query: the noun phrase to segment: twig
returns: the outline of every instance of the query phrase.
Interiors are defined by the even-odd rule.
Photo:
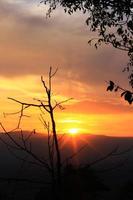
[[[76,152],[70,156],[65,159],[62,164],[63,166],[66,162],[67,164],[69,160],[71,160],[84,150],[88,145],[87,143],[86,145],[85,145],[82,147]]]

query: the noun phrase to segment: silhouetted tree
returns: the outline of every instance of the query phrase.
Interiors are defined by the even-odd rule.
[[[126,51],[129,57],[129,61],[126,66],[123,71],[128,71],[129,73],[128,80],[129,78],[129,83],[133,89],[133,67],[132,69],[133,63],[133,1],[131,0],[43,0],[39,3],[49,4],[49,8],[46,16],[50,16],[51,12],[59,5],[64,8],[65,12],[71,15],[73,13],[78,11],[78,10],[82,11],[82,13],[86,15],[86,23],[89,27],[89,29],[93,32],[97,32],[97,38],[90,38],[88,42],[91,45],[93,41],[94,46],[97,48],[103,43],[107,44],[111,44],[113,47],[123,51]],[[126,101],[127,101],[131,104],[133,100],[133,94],[131,91],[122,88],[116,84],[111,84],[114,82],[110,81],[109,84],[108,90],[113,91],[111,90],[115,89],[115,92],[119,90],[122,90],[122,95]],[[115,86],[117,87],[112,87]]]
[[[75,167],[71,164],[74,157],[78,155],[86,146],[81,147],[77,152],[63,159],[62,158],[62,152],[60,148],[60,143],[61,139],[58,135],[56,129],[56,122],[54,118],[54,112],[56,108],[63,109],[62,104],[66,102],[71,99],[58,102],[53,99],[52,84],[52,79],[58,70],[52,71],[52,67],[50,67],[48,78],[48,85],[41,76],[41,81],[47,98],[43,99],[34,99],[35,103],[31,103],[23,102],[19,100],[12,98],[7,98],[22,106],[18,112],[11,114],[19,114],[18,122],[16,128],[10,131],[6,130],[2,123],[0,123],[1,129],[2,127],[4,137],[0,136],[0,141],[4,143],[11,154],[21,161],[29,164],[38,166],[46,171],[50,178],[48,181],[44,180],[34,180],[32,177],[31,179],[18,177],[19,178],[7,177],[9,178],[0,177],[0,181],[15,182],[26,182],[30,184],[36,183],[42,185],[42,187],[37,195],[36,199],[41,199],[46,198],[51,200],[56,199],[56,200],[73,199],[73,198],[80,199],[83,197],[85,199],[100,199],[100,195],[101,191],[106,191],[107,189],[104,185],[101,180],[98,179],[95,170],[91,170],[93,166],[109,158],[120,156],[120,155],[130,151],[133,148],[126,149],[126,151],[118,152],[118,146],[109,152],[102,156],[96,160],[83,166],[79,166]],[[31,131],[29,134],[25,134],[21,128],[21,122],[25,114],[25,110],[31,107],[34,107],[41,110],[40,119],[44,127],[47,131],[48,156],[42,156],[36,153],[32,147],[31,138],[34,133],[35,135],[35,130]],[[108,171],[113,170],[120,166],[125,164],[125,158],[124,161],[108,169],[103,169],[100,171]],[[19,152],[24,152],[29,157],[25,156],[17,154]],[[18,140],[13,136],[19,133],[19,138]],[[45,118],[45,113],[48,113],[49,119]],[[5,117],[8,113],[4,113]]]
[[[112,91],[116,92],[120,92],[121,93],[121,97],[124,98],[125,102],[126,101],[131,105],[133,101],[133,92],[124,88],[123,88],[116,84],[112,81],[109,81],[108,84],[109,84],[107,88],[107,91],[111,91],[112,93]]]
[[[56,186],[57,188],[60,186],[61,182],[61,169],[62,165],[61,156],[61,152],[59,148],[59,143],[57,134],[56,129],[56,125],[54,117],[54,112],[57,107],[62,110],[63,108],[62,104],[71,99],[69,99],[59,102],[58,102],[52,98],[52,79],[56,73],[57,69],[53,72],[51,66],[50,68],[48,78],[48,85],[47,85],[42,76],[41,79],[42,85],[43,85],[47,100],[35,99],[34,100],[39,103],[30,103],[22,102],[13,98],[7,98],[21,105],[21,110],[16,113],[10,113],[13,114],[20,114],[16,129],[9,131],[6,130],[2,123],[0,123],[0,125],[3,130],[5,135],[7,136],[11,143],[9,143],[1,137],[0,138],[0,139],[7,147],[9,151],[15,155],[15,157],[25,162],[27,162],[31,164],[37,165],[47,170],[49,174],[50,174],[53,193],[56,195]],[[40,156],[35,154],[30,141],[31,136],[36,132],[34,130],[27,136],[24,135],[23,130],[21,130],[21,124],[22,118],[26,116],[24,113],[26,109],[30,108],[28,107],[35,107],[41,110],[41,112],[40,119],[44,127],[47,131],[48,137],[47,136],[48,144],[48,150],[49,158],[40,158]],[[29,155],[32,159],[32,161],[21,157],[18,157],[13,151],[13,150],[22,151]],[[21,139],[20,143],[15,139],[13,137],[11,133],[20,130],[20,135]],[[44,119],[44,112],[48,113],[49,117],[49,121],[46,119]],[[32,182],[32,180],[24,179],[20,179],[20,181],[27,181]],[[19,181],[19,179],[14,179],[14,181]]]
[[[71,15],[73,13],[79,10],[81,10],[83,14],[86,14],[87,20],[86,18],[86,23],[89,27],[92,32],[97,32],[98,38],[93,38],[89,40],[89,44],[90,43],[94,40],[96,41],[95,44],[96,49],[101,43],[110,44],[114,47],[116,48],[127,52],[130,58],[130,62],[128,64],[128,69],[133,63],[133,1],[131,0],[77,0],[43,0],[39,3],[45,3],[43,4],[49,3],[49,9],[47,13],[48,16],[50,16],[51,12],[59,5],[63,7],[65,12],[66,12]]]

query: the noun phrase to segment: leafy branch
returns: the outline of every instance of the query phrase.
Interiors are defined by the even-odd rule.
[[[126,101],[130,104],[132,104],[133,100],[133,92],[130,91],[123,88],[116,84],[112,81],[107,82],[108,84],[107,91],[113,92],[111,91],[118,92],[118,90],[121,94],[121,97],[123,97],[125,101]]]

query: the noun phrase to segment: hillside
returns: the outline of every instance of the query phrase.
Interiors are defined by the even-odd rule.
[[[81,165],[83,166],[94,163],[90,167],[95,170],[97,175],[110,190],[110,191],[103,193],[104,198],[113,199],[111,198],[118,199],[120,192],[126,183],[133,182],[133,175],[132,171],[133,167],[133,138],[112,137],[93,135],[89,135],[69,136],[60,136],[62,157],[64,161],[67,157],[69,162],[75,165],[83,164]],[[9,152],[5,146],[1,142],[0,147],[0,158],[1,162],[0,169],[0,177],[5,177],[28,178],[38,180],[48,180],[47,174],[40,167],[32,166],[21,161],[17,159]],[[19,183],[16,184],[4,182],[1,182],[2,194],[6,185],[6,192],[8,193],[16,192],[16,199],[23,195],[23,200],[29,199],[34,199],[34,196],[40,187],[40,185]],[[32,139],[32,148],[36,154],[41,157],[47,154],[47,137],[42,135],[34,135]],[[14,152],[18,155],[23,157],[27,156],[22,152]],[[107,155],[113,151],[119,155],[112,156],[108,156]],[[15,132],[14,137],[17,141],[19,138]],[[101,161],[95,163],[95,161],[101,159]],[[73,155],[73,159],[70,159],[71,155]],[[108,157],[105,160],[104,158],[104,157]],[[82,146],[84,148],[81,150]]]

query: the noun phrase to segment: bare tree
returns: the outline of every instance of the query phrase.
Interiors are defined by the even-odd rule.
[[[15,113],[10,113],[11,115],[14,114],[20,114],[16,128],[8,132],[5,128],[1,122],[0,125],[3,130],[5,134],[9,139],[11,143],[11,144],[6,141],[1,137],[0,138],[0,139],[7,147],[10,152],[17,158],[18,158],[23,161],[28,162],[31,164],[37,165],[42,167],[46,169],[49,173],[51,177],[53,190],[60,185],[61,181],[61,171],[62,165],[61,154],[58,137],[56,129],[56,125],[54,117],[54,112],[56,108],[58,108],[62,110],[64,109],[62,105],[64,103],[70,100],[72,98],[61,101],[60,102],[54,101],[53,103],[52,96],[52,79],[55,75],[58,69],[57,69],[53,72],[52,68],[51,66],[49,71],[48,78],[48,86],[46,83],[43,78],[43,76],[41,76],[41,82],[43,86],[45,94],[46,94],[47,100],[35,99],[34,100],[38,102],[36,103],[29,103],[20,101],[14,98],[9,97],[8,99],[9,99],[21,105],[21,110]],[[26,137],[24,136],[23,131],[20,127],[22,119],[22,118],[26,116],[24,112],[25,110],[29,108],[30,107],[35,107],[41,110],[40,119],[44,127],[47,131],[48,151],[49,157],[48,159],[44,158],[44,159],[41,158],[33,152],[31,142],[30,144],[30,139],[34,131],[33,131]],[[24,158],[22,158],[18,157],[12,150],[16,150],[23,151],[29,155],[35,161],[29,161]],[[15,140],[11,134],[13,132],[18,130],[20,130],[21,142],[21,143]],[[50,121],[48,121],[44,118],[43,114],[44,112],[48,113]],[[32,180],[28,180],[26,181],[30,181]],[[6,115],[6,113],[3,114]]]
[[[50,181],[40,180],[36,180],[27,178],[23,178],[9,177],[8,178],[0,177],[0,181],[6,181],[23,182],[34,183],[44,185],[49,185],[52,190],[53,195],[53,199],[60,199],[59,195],[66,195],[60,192],[62,191],[67,192],[67,185],[73,187],[69,181],[71,180],[71,174],[75,173],[74,177],[74,181],[80,178],[80,174],[82,177],[82,182],[86,176],[83,175],[85,171],[91,173],[90,168],[99,163],[111,157],[116,157],[126,153],[132,150],[132,147],[131,147],[125,151],[119,152],[117,147],[112,150],[102,157],[92,162],[85,165],[79,165],[75,170],[70,164],[73,158],[78,155],[83,150],[88,146],[86,145],[82,146],[76,153],[72,154],[66,158],[62,160],[62,152],[60,148],[60,142],[63,136],[58,137],[56,126],[56,122],[54,117],[54,113],[56,108],[63,110],[65,108],[61,105],[67,102],[73,98],[58,102],[53,99],[52,84],[52,80],[56,73],[57,69],[53,72],[52,67],[50,67],[48,78],[48,85],[44,80],[42,75],[41,77],[41,81],[47,98],[42,100],[43,99],[34,99],[36,103],[31,103],[23,102],[14,98],[9,97],[8,99],[13,101],[21,106],[21,108],[18,112],[12,113],[4,113],[5,117],[7,115],[19,114],[19,116],[16,128],[10,131],[5,130],[6,129],[1,122],[0,125],[3,131],[4,137],[0,136],[0,141],[4,143],[11,154],[21,161],[40,167],[47,171],[50,177]],[[25,113],[26,108],[27,109],[31,107],[35,107],[41,111],[40,120],[47,131],[47,136],[48,156],[42,157],[38,154],[34,152],[32,145],[31,140],[32,135],[35,134],[35,130],[31,131],[28,135],[23,133],[25,132],[21,128],[21,122],[23,118],[27,116]],[[108,169],[103,169],[100,171],[108,171],[113,170],[125,164],[125,158],[121,163]],[[13,137],[14,132],[19,133],[20,141]],[[17,151],[25,153],[29,157],[17,154]],[[49,120],[44,117],[46,112],[49,116]],[[66,176],[69,176],[68,180]]]

